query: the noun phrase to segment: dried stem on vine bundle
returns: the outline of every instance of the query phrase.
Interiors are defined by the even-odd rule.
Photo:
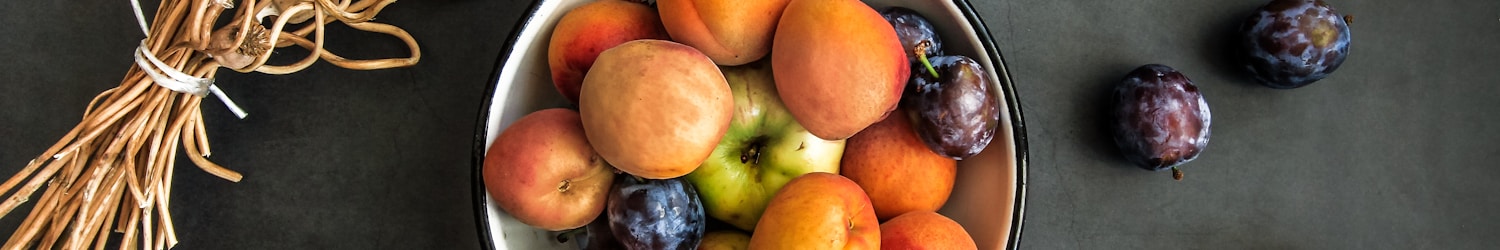
[[[4,244],[2,249],[103,248],[111,233],[120,233],[120,249],[167,249],[179,242],[168,208],[171,195],[172,178],[179,145],[197,168],[230,181],[239,181],[242,175],[207,160],[211,152],[200,107],[204,93],[177,92],[158,84],[159,69],[131,67],[119,86],[99,93],[83,111],[82,121],[14,176],[0,184],[0,195],[10,194],[0,205],[0,216],[7,216],[20,205],[36,197],[36,204],[19,227]],[[211,78],[221,67],[236,71],[287,74],[300,71],[321,60],[340,67],[364,70],[412,66],[417,63],[421,55],[414,37],[398,27],[369,21],[393,0],[243,0],[237,7],[227,0],[162,0],[141,48],[174,70],[196,78]],[[359,60],[347,59],[323,48],[325,25],[339,22],[355,29],[391,35],[405,43],[410,51],[409,57]],[[307,57],[289,65],[266,65],[275,49],[296,46],[312,51]],[[232,17],[228,25],[215,29],[211,26],[228,10]]]

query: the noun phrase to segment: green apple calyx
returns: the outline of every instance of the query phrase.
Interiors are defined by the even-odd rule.
[[[740,66],[720,67],[734,95],[735,107],[729,129],[709,157],[698,169],[687,175],[687,180],[698,189],[706,212],[710,216],[745,230],[752,231],[774,194],[790,180],[807,173],[816,172],[838,173],[845,142],[824,140],[813,135],[797,122],[782,103],[776,90],[768,59]]]

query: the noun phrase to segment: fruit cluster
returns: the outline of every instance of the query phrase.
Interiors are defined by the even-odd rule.
[[[1193,160],[1205,149],[1210,137],[1211,114],[1207,103],[1195,84],[1183,74],[1167,66],[1149,63],[1129,73],[1114,89],[1111,114],[1114,121],[1112,128],[1115,143],[1129,162],[1144,169],[1156,171],[1172,169],[1174,179],[1182,180],[1183,175],[1177,166]],[[1262,85],[1278,89],[1289,89],[1303,87],[1328,76],[1342,64],[1347,56],[1350,39],[1347,17],[1341,17],[1323,0],[1271,0],[1244,21],[1239,31],[1244,68]]]
[[[482,169],[486,188],[500,208],[525,224],[550,231],[582,230],[578,241],[584,249],[682,249],[729,247],[757,249],[862,248],[933,246],[974,249],[975,242],[959,223],[937,213],[952,192],[959,161],[984,151],[1000,126],[1000,90],[984,65],[966,56],[945,54],[936,27],[915,11],[898,7],[879,11],[857,0],[658,0],[654,6],[635,1],[598,0],[568,11],[555,26],[547,55],[555,87],[577,105],[577,110],[554,108],[530,113],[507,127],[491,144]]]

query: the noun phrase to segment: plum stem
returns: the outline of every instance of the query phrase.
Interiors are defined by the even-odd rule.
[[[940,77],[931,64],[926,55],[927,48],[929,47],[931,43],[930,40],[923,40],[915,46],[914,50],[914,54],[918,57],[919,60],[931,74],[935,78],[940,78]]]
[[[1183,179],[1183,172],[1179,169],[1176,167],[1172,167],[1171,170],[1173,179],[1179,181]]]

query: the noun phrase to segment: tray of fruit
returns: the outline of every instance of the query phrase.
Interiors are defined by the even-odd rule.
[[[536,0],[497,60],[489,99],[482,108],[474,144],[474,198],[481,240],[490,249],[681,249],[734,247],[758,249],[931,246],[992,249],[1015,248],[1019,240],[1025,203],[1026,149],[1025,127],[1014,86],[989,31],[966,0],[656,0]]]

